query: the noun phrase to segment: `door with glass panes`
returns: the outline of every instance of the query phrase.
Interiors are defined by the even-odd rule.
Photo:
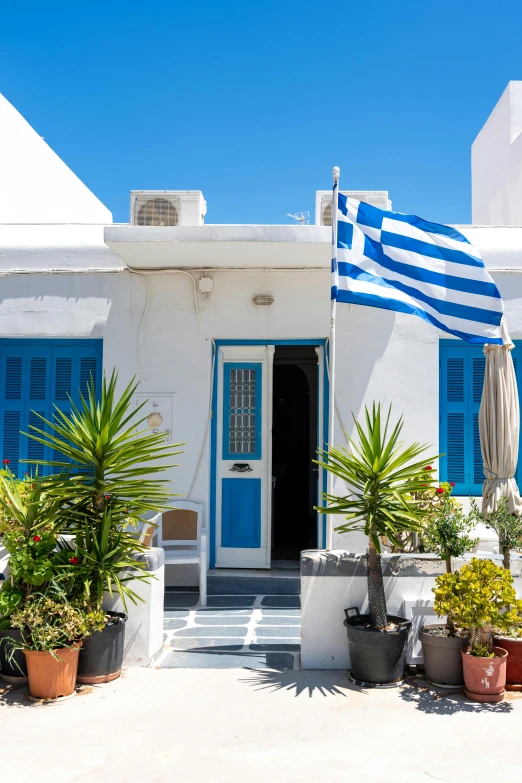
[[[216,478],[216,567],[270,568],[271,552],[270,530],[271,510],[271,483],[270,476],[271,456],[272,376],[274,346],[221,346],[218,356],[217,443]]]

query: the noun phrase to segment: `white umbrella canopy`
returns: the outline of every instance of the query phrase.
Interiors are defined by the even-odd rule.
[[[487,344],[483,347],[486,358],[484,382],[479,415],[479,431],[485,478],[483,486],[482,505],[482,512],[486,517],[497,509],[499,500],[502,496],[507,496],[510,512],[519,516],[522,512],[522,500],[514,477],[518,461],[520,414],[516,377],[511,352],[514,347],[503,318],[502,329],[503,346]]]

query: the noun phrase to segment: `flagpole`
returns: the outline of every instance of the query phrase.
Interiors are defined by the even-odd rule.
[[[329,447],[334,445],[335,409],[335,369],[336,365],[335,346],[335,338],[336,298],[331,298],[331,313],[329,347],[329,402],[328,431],[327,435]],[[337,222],[338,200],[338,186],[340,174],[339,166],[332,169],[333,184],[332,205],[332,272],[337,270]],[[326,515],[326,535],[325,550],[331,550],[333,545],[333,523],[331,515]],[[334,474],[328,470],[327,477],[327,494],[332,496],[334,489]]]

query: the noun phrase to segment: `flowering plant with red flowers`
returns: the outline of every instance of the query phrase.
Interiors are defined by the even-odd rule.
[[[60,531],[59,514],[61,503],[48,494],[46,482],[39,480],[38,475],[20,480],[8,470],[1,470],[0,475],[0,531],[3,543],[9,555],[10,579],[1,583],[0,596],[0,625],[6,627],[10,622],[10,615],[16,606],[21,606],[36,589],[45,589],[52,582],[60,578],[59,557],[57,546]]]

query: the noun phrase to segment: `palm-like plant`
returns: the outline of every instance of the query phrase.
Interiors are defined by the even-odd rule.
[[[424,512],[411,494],[423,490],[432,482],[431,469],[426,467],[426,459],[418,461],[419,456],[426,451],[427,445],[416,443],[405,447],[399,439],[403,426],[402,416],[394,426],[390,425],[391,405],[384,420],[381,411],[381,405],[374,402],[371,413],[365,408],[365,427],[354,418],[359,443],[348,437],[349,448],[329,446],[327,450],[319,450],[318,464],[345,482],[348,492],[343,496],[322,494],[327,506],[318,510],[323,513],[344,515],[346,521],[335,529],[340,532],[363,531],[368,538],[368,598],[372,627],[384,629],[388,624],[384,586],[380,558],[381,540],[384,536],[393,544],[399,546],[398,533],[421,530]]]
[[[80,393],[80,407],[71,402],[70,416],[56,408],[52,422],[40,417],[45,428],[33,427],[27,436],[62,455],[61,459],[29,461],[38,465],[59,468],[59,473],[46,478],[47,494],[59,503],[59,513],[75,537],[74,551],[66,544],[62,547],[60,564],[68,574],[74,565],[78,592],[84,595],[89,606],[98,610],[105,593],[118,592],[124,605],[127,597],[135,602],[138,597],[126,584],[132,579],[149,579],[149,575],[135,554],[144,548],[129,529],[129,523],[136,522],[148,512],[159,512],[168,508],[172,495],[169,480],[157,476],[171,467],[166,460],[179,453],[179,444],[165,444],[166,436],[139,429],[146,418],[139,415],[143,404],[134,408],[133,399],[138,384],[133,381],[127,386],[120,398],[116,398],[117,373],[113,371],[109,380],[103,379],[101,398],[97,401],[92,377],[89,383],[87,399]]]
[[[181,444],[166,445],[164,433],[155,434],[145,430],[137,431],[147,418],[138,416],[145,403],[134,407],[133,398],[139,383],[133,381],[127,386],[120,398],[116,399],[117,374],[114,370],[108,382],[104,376],[102,387],[101,399],[97,402],[93,379],[89,381],[87,399],[80,392],[80,408],[71,401],[70,416],[55,407],[53,422],[38,415],[46,429],[31,426],[32,433],[23,434],[62,455],[62,459],[48,460],[27,460],[31,463],[60,469],[52,494],[69,503],[68,514],[78,517],[91,510],[101,516],[110,500],[112,512],[129,513],[136,518],[150,511],[162,511],[167,507],[172,494],[168,488],[171,482],[167,479],[159,479],[156,475],[174,466],[165,464],[164,460],[180,453],[178,449]]]

